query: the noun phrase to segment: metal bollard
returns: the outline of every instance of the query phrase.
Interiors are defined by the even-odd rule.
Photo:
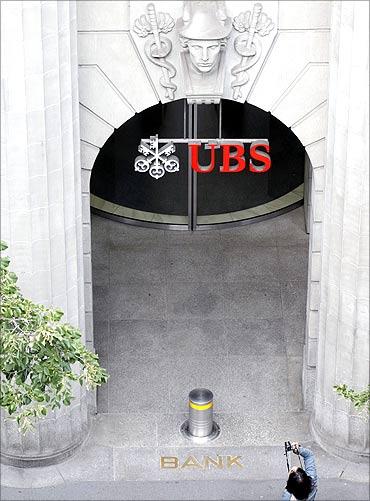
[[[213,394],[210,390],[203,388],[198,388],[192,390],[189,394],[189,433],[196,437],[205,437],[211,434],[213,427]]]
[[[192,390],[189,394],[189,419],[183,423],[180,429],[181,432],[184,437],[191,440],[196,443],[203,443],[217,438],[220,433],[220,428],[213,420],[213,394],[210,390],[203,388],[198,388]]]

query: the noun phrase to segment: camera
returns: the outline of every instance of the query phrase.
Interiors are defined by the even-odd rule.
[[[285,441],[285,454],[286,454],[291,451],[292,451],[292,449],[291,442],[289,441]]]

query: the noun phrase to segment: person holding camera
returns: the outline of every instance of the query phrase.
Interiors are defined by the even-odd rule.
[[[314,455],[312,451],[299,445],[296,441],[291,444],[291,451],[303,457],[304,461],[304,468],[295,466],[290,468],[286,487],[281,500],[288,500],[293,499],[311,501],[315,499],[317,491],[317,484],[318,480],[317,475]]]

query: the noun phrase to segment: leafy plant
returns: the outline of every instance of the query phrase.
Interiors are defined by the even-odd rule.
[[[17,276],[9,270],[9,258],[1,254],[1,268],[0,281],[1,285],[0,330],[1,334],[0,361],[1,378],[0,391],[0,405],[7,410],[10,418],[16,419],[19,430],[23,433],[33,429],[35,421],[62,405],[70,405],[73,399],[72,381],[77,381],[88,389],[92,389],[106,382],[108,378],[106,371],[99,365],[98,356],[87,350],[81,340],[81,332],[74,327],[61,321],[63,314],[62,310],[49,308],[25,298],[17,285]],[[7,250],[7,245],[1,241],[1,251]]]
[[[345,383],[341,385],[335,385],[334,388],[335,391],[344,398],[348,399],[353,403],[355,407],[361,410],[369,412],[370,408],[370,384],[365,390],[358,392],[351,388],[349,388]]]

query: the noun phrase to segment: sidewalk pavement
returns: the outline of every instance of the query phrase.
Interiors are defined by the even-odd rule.
[[[2,500],[42,500],[46,499],[85,500],[145,499],[149,500],[176,499],[279,499],[284,488],[287,475],[283,444],[279,446],[255,446],[233,447],[221,443],[206,447],[202,446],[152,447],[110,447],[99,445],[91,438],[83,446],[77,454],[60,464],[41,468],[17,468],[5,465],[1,467]],[[329,455],[312,442],[304,442],[305,446],[311,448],[315,454],[319,478],[319,499],[332,500],[369,500],[369,473],[368,464],[357,464]],[[241,456],[240,461],[243,467],[235,465],[221,469],[211,465],[206,469],[195,467],[160,469],[160,456],[177,456],[181,465],[191,454],[201,463],[204,455],[215,456]]]
[[[19,500],[39,501],[44,500],[143,500],[262,500],[280,500],[284,483],[279,480],[251,480],[247,481],[237,480],[188,481],[166,482],[157,481],[147,482],[134,481],[112,482],[79,482],[37,489],[2,488],[2,501]],[[369,497],[369,487],[367,483],[350,482],[339,479],[321,479],[316,500],[352,500],[367,501]]]

